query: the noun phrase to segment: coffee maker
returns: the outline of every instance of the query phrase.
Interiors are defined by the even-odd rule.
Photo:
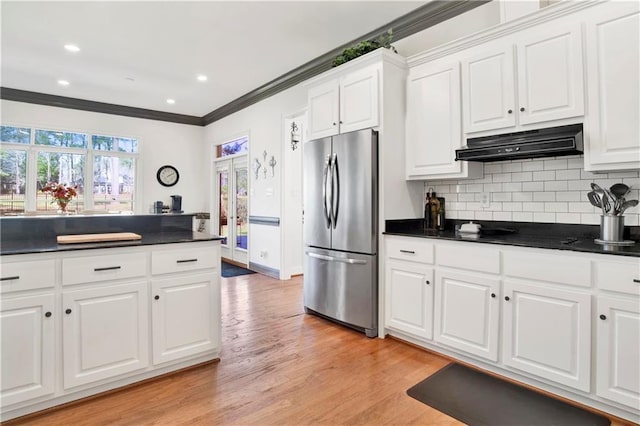
[[[181,205],[182,205],[182,197],[179,195],[171,195],[171,213],[183,213]]]

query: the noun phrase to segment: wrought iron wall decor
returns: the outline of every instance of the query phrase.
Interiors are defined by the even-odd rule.
[[[275,166],[278,164],[273,154],[268,162],[267,161],[268,154],[266,150],[262,153],[264,164],[260,162],[258,158],[255,156],[252,168],[255,176],[255,180],[258,180],[260,176],[260,172],[262,169],[263,178],[266,179],[268,174],[267,166],[271,166],[271,177],[273,178],[275,175]]]
[[[300,141],[300,133],[298,125],[297,125],[294,120],[291,125],[290,140],[291,138],[291,148],[294,152],[297,148],[297,146]]]

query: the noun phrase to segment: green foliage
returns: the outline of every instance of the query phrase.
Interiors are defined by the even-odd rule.
[[[366,40],[359,42],[359,43],[344,50],[342,54],[336,57],[333,62],[333,68],[351,60],[370,52],[382,47],[389,49],[396,53],[397,51],[391,44],[393,37],[392,29],[390,29],[385,33],[384,33],[374,40]]]

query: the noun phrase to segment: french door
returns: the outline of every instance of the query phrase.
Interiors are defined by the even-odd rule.
[[[246,155],[225,160],[216,161],[215,166],[216,173],[215,178],[216,203],[217,229],[216,233],[222,237],[221,254],[223,258],[229,259],[247,265],[248,233],[248,171]]]

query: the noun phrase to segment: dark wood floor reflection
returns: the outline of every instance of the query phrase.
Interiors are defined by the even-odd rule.
[[[391,339],[368,339],[364,335],[313,316],[303,314],[302,301],[302,279],[298,277],[289,281],[280,281],[258,274],[222,279],[223,347],[220,361],[164,377],[157,380],[50,412],[11,423],[59,425],[104,424],[135,425],[214,424],[218,425],[247,424],[267,425],[272,424],[400,424],[445,425],[461,424],[453,419],[407,396],[406,389],[448,364],[445,359]]]

